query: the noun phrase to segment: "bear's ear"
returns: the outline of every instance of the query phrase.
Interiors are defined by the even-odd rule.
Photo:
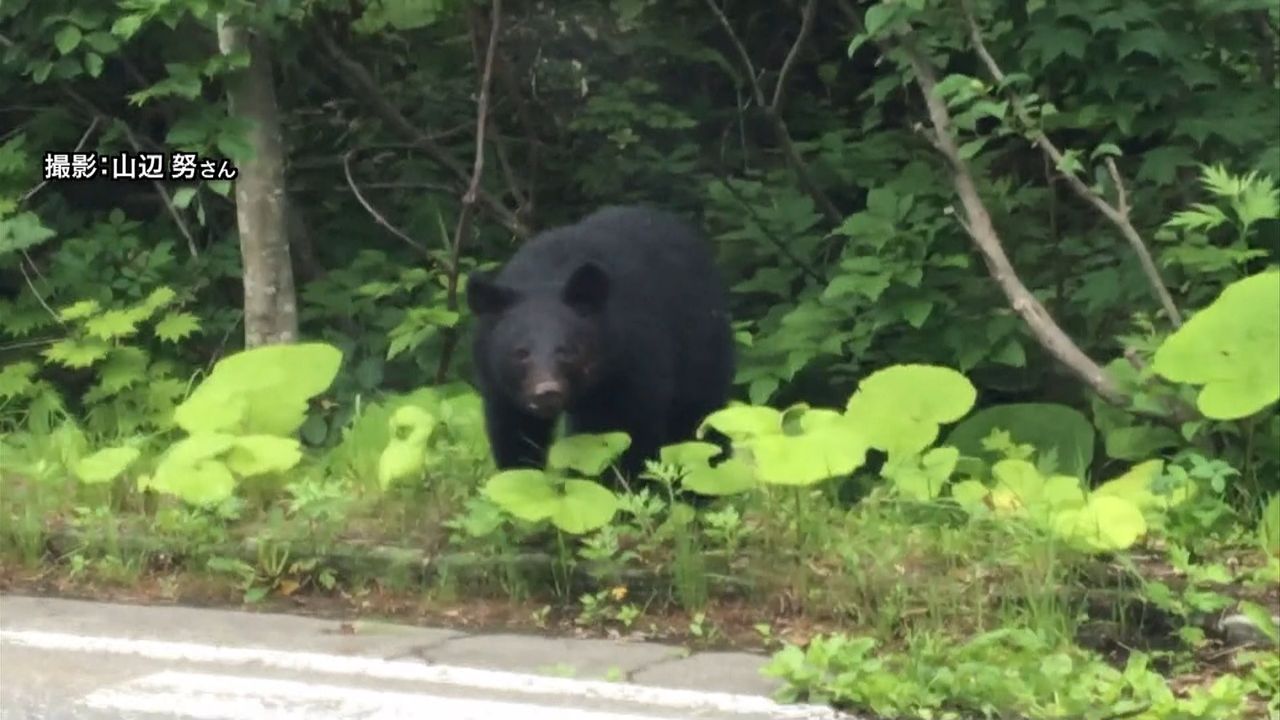
[[[468,306],[472,313],[478,315],[492,315],[501,313],[513,304],[517,298],[517,293],[513,290],[495,283],[488,275],[481,273],[474,273],[468,276],[466,294]]]
[[[563,301],[581,312],[590,313],[603,309],[610,293],[610,280],[605,270],[593,262],[584,262],[568,278],[562,292]]]

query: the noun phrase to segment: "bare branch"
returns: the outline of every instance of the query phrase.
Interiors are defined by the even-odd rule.
[[[1121,232],[1138,258],[1152,290],[1174,327],[1180,327],[1183,319],[1146,244],[1131,222],[1125,187],[1113,161],[1109,157],[1106,163],[1118,193],[1118,206],[1113,206],[1102,196],[1090,188],[1078,177],[1063,166],[1063,154],[1039,128],[1033,130],[1033,140],[1050,159],[1075,193],[1081,198],[1093,206]],[[958,0],[967,23],[974,50],[997,83],[1004,84],[1006,77],[985,45],[980,28],[972,9],[971,0]],[[1021,99],[1014,91],[1008,90],[1013,106],[1026,126],[1032,127]]]
[[[83,148],[92,133],[100,122],[101,116],[95,114],[89,126],[79,140],[71,152],[78,152]],[[19,203],[24,203],[36,194],[48,184],[48,180],[43,180],[24,194]]]
[[[194,237],[178,209],[174,204],[167,190],[159,180],[153,180],[153,184],[171,218],[188,243],[188,247],[192,257],[199,257],[199,252]],[[142,153],[142,147],[133,132],[124,124],[124,130],[126,137],[136,152]]]
[[[364,97],[374,111],[403,136],[412,140],[415,145],[462,182],[470,180],[467,169],[428,134],[417,128],[397,109],[393,106],[379,90],[377,84],[363,65],[345,53],[324,29],[320,27],[316,34],[333,59],[340,75],[352,90]],[[480,203],[502,224],[518,236],[525,237],[530,233],[512,211],[483,189],[478,189],[477,196]]]
[[[806,163],[795,146],[784,120],[776,107],[768,102],[746,49],[723,11],[714,0],[706,0],[707,5],[725,31],[734,47],[745,70],[754,100],[761,109],[773,130],[779,144],[800,185],[811,197],[831,223],[843,222],[844,216],[813,178]],[[809,33],[803,25],[791,54],[797,54],[800,43]],[[780,100],[785,96],[781,89],[785,76],[780,76],[779,85],[775,92],[775,99]],[[806,12],[811,13],[816,0],[811,0]]]
[[[462,198],[459,216],[450,250],[449,265],[447,271],[446,306],[452,311],[457,311],[461,251],[464,240],[470,234],[471,220],[477,203],[484,166],[485,140],[488,121],[488,109],[494,62],[501,24],[502,0],[492,0],[491,19],[477,102],[476,132],[474,161],[468,187]],[[448,327],[444,335],[444,340],[435,378],[437,384],[444,383],[458,340],[457,327]]]
[[[802,22],[800,30],[779,72],[771,105],[775,112],[781,113],[785,97],[786,86],[789,74],[793,69],[803,45],[812,31],[818,0],[808,0],[802,12]]]
[[[415,249],[425,257],[431,257],[427,248],[393,225],[366,199],[355,181],[350,167],[352,156],[359,151],[359,148],[354,148],[344,153],[342,163],[347,183],[357,200],[373,218],[377,223]]]
[[[38,302],[49,314],[58,323],[65,326],[65,322],[61,318],[49,305],[35,286],[32,280],[28,274],[25,267],[20,260],[18,264],[19,269],[31,292]],[[31,264],[34,270],[35,265],[29,257],[25,257],[26,261]]]
[[[1061,328],[1046,309],[1021,281],[1005,252],[1003,245],[976,187],[973,177],[957,146],[948,109],[936,92],[937,81],[935,72],[923,55],[911,45],[909,36],[902,46],[912,67],[935,131],[938,148],[951,165],[954,185],[962,204],[967,221],[966,228],[996,281],[1006,296],[1013,310],[1021,316],[1042,346],[1105,399],[1114,404],[1123,404],[1127,399],[1122,390],[1097,362],[1087,356]]]

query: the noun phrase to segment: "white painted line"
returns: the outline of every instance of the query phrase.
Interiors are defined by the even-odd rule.
[[[123,712],[150,713],[201,720],[393,720],[422,718],[428,720],[672,720],[655,716],[575,709],[563,707],[438,696],[424,693],[389,691],[217,674],[164,671],[113,687],[95,691],[82,700],[82,704],[95,709]]]
[[[665,688],[632,684],[550,677],[521,673],[406,661],[182,642],[79,635],[45,631],[2,629],[0,641],[37,649],[138,656],[158,660],[239,665],[253,664],[302,673],[319,673],[432,683],[495,691],[625,702],[656,707],[712,711],[727,714],[765,714],[776,720],[840,720],[850,717],[827,707],[812,705],[784,705],[759,696]]]

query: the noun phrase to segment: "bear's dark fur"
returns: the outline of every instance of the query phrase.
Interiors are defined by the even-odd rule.
[[[706,240],[695,229],[672,214],[647,207],[607,207],[574,224],[549,230],[525,242],[496,276],[473,274],[467,284],[467,305],[477,317],[473,353],[493,457],[499,468],[543,467],[557,417],[565,413],[569,434],[627,431],[632,441],[620,464],[625,475],[633,477],[661,446],[692,439],[699,421],[727,403],[735,368],[734,345],[727,306],[728,294]]]

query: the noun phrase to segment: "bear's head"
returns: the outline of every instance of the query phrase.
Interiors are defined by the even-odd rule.
[[[610,280],[603,268],[593,262],[584,262],[575,269],[564,283],[543,288],[513,288],[482,274],[473,274],[468,278],[466,294],[468,306],[485,327],[488,338],[484,357],[476,358],[497,390],[526,412],[548,418],[558,415],[595,381],[602,353],[603,315],[610,291]]]

